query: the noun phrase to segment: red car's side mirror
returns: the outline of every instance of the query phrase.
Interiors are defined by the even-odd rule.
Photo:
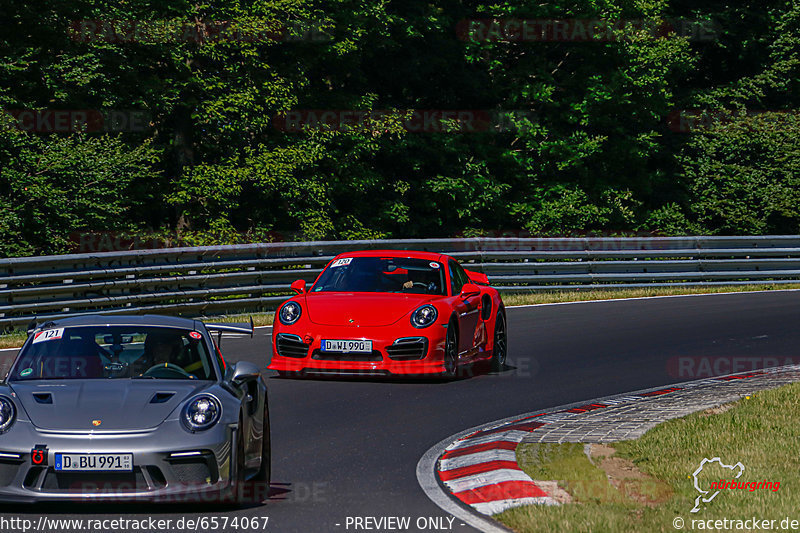
[[[298,294],[301,294],[305,292],[306,288],[306,284],[305,280],[301,279],[297,279],[299,280],[294,281],[290,286],[291,289]]]
[[[467,275],[471,282],[479,284],[489,284],[488,278],[486,274],[472,271],[465,268]]]
[[[472,283],[467,283],[463,285],[460,294],[460,298],[466,299],[477,295],[481,292],[479,287]]]

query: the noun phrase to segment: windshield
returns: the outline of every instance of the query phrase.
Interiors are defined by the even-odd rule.
[[[312,288],[312,292],[382,292],[445,295],[444,270],[439,262],[420,259],[389,257],[353,257],[334,260],[322,274]]]
[[[199,332],[174,328],[133,326],[85,326],[47,329],[37,333],[34,338],[19,354],[9,377],[13,381],[22,381],[48,379],[182,379],[215,380],[214,366]]]

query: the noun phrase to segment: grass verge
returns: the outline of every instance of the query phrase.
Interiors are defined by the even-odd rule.
[[[509,510],[495,517],[516,531],[624,532],[637,531],[780,530],[783,519],[800,520],[800,470],[800,456],[797,445],[800,434],[800,387],[799,383],[761,392],[733,404],[730,409],[707,410],[661,424],[638,439],[613,444],[615,455],[589,459],[582,444],[542,445],[521,445],[517,452],[521,467],[534,479],[555,480],[572,497],[572,503],[556,506],[528,506]],[[703,459],[716,457],[730,465],[740,462],[746,467],[738,482],[780,482],[777,490],[763,489],[723,490],[696,513],[690,512],[699,493],[695,490],[691,476]],[[698,476],[701,488],[710,488],[713,481],[733,479],[732,471],[715,464],[706,466]],[[770,520],[769,528],[748,526],[746,520]],[[617,460],[632,466],[611,470],[605,462]],[[730,521],[727,528],[715,520],[741,520],[740,526]],[[674,526],[678,517],[682,520],[682,529]]]
[[[199,317],[200,320],[211,323],[249,323],[251,316],[255,327],[264,326],[269,326],[273,324],[274,312],[270,312],[266,313],[239,314],[203,317]]]
[[[27,338],[27,334],[23,332],[11,332],[13,333],[4,334],[0,336],[0,349],[13,348],[21,346]]]

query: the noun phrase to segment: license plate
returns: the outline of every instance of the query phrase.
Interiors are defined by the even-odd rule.
[[[55,471],[133,471],[133,454],[77,454],[55,453]]]
[[[352,353],[372,353],[372,340],[322,340],[321,350],[324,352]]]

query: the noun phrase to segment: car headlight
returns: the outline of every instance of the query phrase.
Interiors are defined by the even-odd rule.
[[[182,419],[187,428],[191,431],[200,431],[208,429],[214,425],[219,420],[221,413],[221,406],[218,400],[214,397],[207,394],[203,394],[192,399],[184,406],[182,414]]]
[[[427,304],[420,307],[413,312],[411,316],[411,324],[417,328],[424,328],[429,326],[435,322],[438,316],[438,313],[435,307],[429,304]]]
[[[0,396],[0,433],[4,432],[14,423],[16,415],[16,409],[13,402],[8,398]]]
[[[282,324],[286,325],[290,325],[296,322],[300,318],[302,310],[300,305],[293,301],[289,301],[280,308],[279,313],[279,319]]]

